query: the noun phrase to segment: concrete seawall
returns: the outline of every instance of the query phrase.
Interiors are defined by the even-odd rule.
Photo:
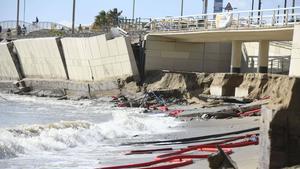
[[[107,90],[107,81],[116,81],[117,78],[125,78],[131,76],[138,77],[139,74],[132,49],[129,39],[123,37],[119,37],[112,39],[107,35],[94,36],[96,37],[82,38],[41,38],[17,40],[10,43],[11,48],[9,48],[8,43],[0,43],[0,83],[4,84],[2,88],[11,88],[14,81],[23,80],[28,87],[49,90],[57,88],[83,91],[88,94],[91,90]],[[117,84],[113,84],[110,88],[117,89]],[[48,85],[43,84],[44,80]],[[97,84],[101,83],[100,88]],[[84,85],[78,85],[80,82]],[[84,86],[82,90],[80,86]]]
[[[0,43],[0,80],[19,80],[20,78],[15,65],[8,47],[8,43]]]
[[[61,57],[59,51],[56,41],[56,38],[38,38],[34,39],[29,39],[17,40],[13,42],[17,50],[20,61],[24,74],[26,78],[33,78],[56,79],[67,79],[67,78]]]
[[[61,39],[63,48],[65,54],[66,62],[68,69],[70,80],[87,81],[97,81],[109,78],[117,77],[134,75],[138,75],[137,69],[132,50],[130,46],[130,42],[126,38],[120,37],[114,39],[108,40],[106,35],[95,36],[97,37],[85,38],[65,38]]]

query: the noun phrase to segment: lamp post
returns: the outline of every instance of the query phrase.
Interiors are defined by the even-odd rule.
[[[181,16],[183,16],[183,12],[184,4],[184,0],[181,0]]]
[[[202,14],[207,14],[208,2],[208,0],[202,0],[203,2],[203,7]],[[204,19],[207,19],[207,16],[204,16]]]
[[[203,2],[203,9],[202,13],[205,14],[207,14],[208,2],[208,0],[202,0]]]
[[[72,20],[72,34],[76,33],[75,32],[75,12],[76,0],[73,0],[73,7]]]
[[[133,0],[133,4],[132,17],[132,22],[134,22],[135,18],[135,0]]]
[[[19,24],[19,10],[20,4],[20,0],[17,0],[17,15],[16,28],[17,31]]]
[[[254,0],[252,0],[252,6],[251,19],[251,24],[253,21],[254,12],[253,14],[254,7]]]
[[[26,10],[26,0],[24,0],[24,4],[23,15],[23,22],[25,22]]]

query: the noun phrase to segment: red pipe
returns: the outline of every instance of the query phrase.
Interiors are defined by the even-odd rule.
[[[250,116],[254,114],[255,113],[261,112],[261,109],[256,109],[252,110],[244,112],[238,113],[239,116]]]
[[[145,169],[171,169],[185,166],[193,164],[193,160],[189,159],[190,160],[184,160],[181,162],[180,162],[173,164],[164,165],[160,166],[152,167],[142,168]]]
[[[240,142],[242,144],[236,143],[234,143],[228,144],[232,146],[231,147],[223,143],[226,143],[241,139],[248,138],[252,137],[254,135],[248,135],[244,136],[239,136],[234,139],[230,139],[218,142],[210,143],[208,144],[196,145],[185,148],[171,153],[163,154],[159,156],[158,157],[158,158],[162,158],[177,155],[182,154],[187,152],[196,150],[200,148],[216,148],[216,145],[222,144],[220,146],[223,148],[229,148],[240,147],[244,145],[245,146],[249,145],[258,144],[258,140],[257,142],[250,141],[246,141]],[[254,144],[250,144],[248,142],[250,142]]]
[[[171,162],[172,162],[185,159],[189,162],[183,163],[178,163],[167,165],[152,167],[147,168],[150,169],[167,169],[172,168],[179,167],[182,165],[188,165],[193,163],[194,162],[190,159],[196,159],[207,158],[211,154],[193,155],[187,155],[183,154],[183,153],[196,150],[200,151],[217,152],[216,145],[220,143],[221,143],[220,147],[224,148],[224,152],[227,154],[231,154],[233,153],[231,149],[230,148],[242,147],[250,145],[257,145],[258,143],[258,139],[250,140],[235,143],[223,144],[225,143],[234,141],[239,139],[248,138],[249,138],[255,135],[248,135],[244,136],[239,136],[233,139],[229,139],[219,142],[212,143],[189,147],[175,152],[158,156],[155,160],[148,162],[134,164],[122,165],[119,166],[105,167],[101,169],[114,169],[127,168],[146,167],[162,163]],[[149,150],[137,150],[137,152],[144,152]],[[160,150],[158,149],[154,149],[151,151],[156,150]],[[150,149],[149,152],[151,152]]]

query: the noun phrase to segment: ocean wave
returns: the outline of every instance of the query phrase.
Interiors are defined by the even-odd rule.
[[[98,123],[93,123],[86,121],[61,121],[56,123],[41,125],[36,124],[27,126],[21,126],[14,128],[0,129],[0,159],[11,158],[15,157],[19,154],[29,153],[39,151],[61,151],[69,148],[73,148],[81,146],[97,146],[100,144],[105,144],[104,142],[108,140],[113,140],[119,138],[129,138],[138,135],[157,134],[166,132],[170,132],[170,127],[174,127],[179,123],[172,118],[166,117],[158,117],[142,114],[140,109],[137,109],[130,112],[124,110],[112,113],[112,119],[106,122]]]

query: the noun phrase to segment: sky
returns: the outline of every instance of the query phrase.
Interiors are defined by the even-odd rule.
[[[38,17],[40,21],[48,21],[60,23],[70,27],[72,19],[72,8],[73,0],[20,0],[20,21],[25,17],[25,21],[30,22],[34,21],[36,16]],[[76,0],[76,25],[82,24],[85,25],[90,25],[100,10],[108,10],[113,8],[117,8],[123,11],[122,15],[131,18],[132,16],[132,12],[133,0]],[[169,16],[180,16],[180,10],[181,0],[136,0],[136,4],[135,17],[150,18]],[[16,20],[16,12],[17,0],[0,0],[0,21],[9,20]],[[184,15],[190,15],[202,13],[202,0],[184,0]],[[250,10],[252,0],[224,0],[224,7],[229,1],[236,10]],[[265,9],[275,8],[279,5],[283,8],[284,0],[262,0],[262,8]],[[213,8],[213,0],[209,0],[208,12],[212,12]],[[258,5],[258,0],[255,0],[255,9]],[[291,6],[292,0],[288,0],[288,6]],[[295,5],[300,5],[300,0],[296,0],[297,4]],[[24,1],[25,3],[25,16],[24,13]]]

